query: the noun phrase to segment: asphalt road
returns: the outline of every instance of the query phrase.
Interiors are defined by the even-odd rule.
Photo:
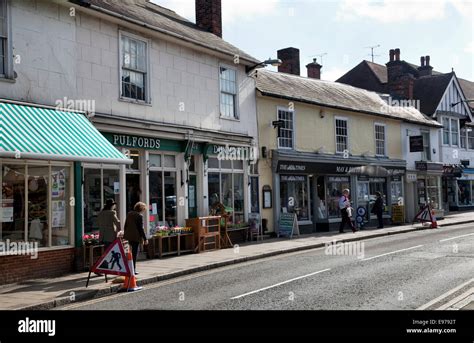
[[[324,248],[284,255],[223,268],[179,278],[151,285],[138,292],[121,294],[71,305],[57,309],[91,310],[278,310],[414,310],[472,278],[474,274],[474,224],[467,224],[431,230],[420,231],[372,239],[353,243],[352,251],[342,251],[340,246],[332,255]]]

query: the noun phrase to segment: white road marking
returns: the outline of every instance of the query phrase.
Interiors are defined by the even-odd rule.
[[[471,234],[467,234],[459,236],[448,238],[440,240],[439,241],[439,242],[443,242],[456,239],[465,237],[469,236],[474,235],[474,233],[469,233]]]
[[[419,310],[425,310],[437,303],[438,303],[445,299],[450,297],[451,295],[468,286],[471,284],[474,284],[474,278],[473,278],[462,284],[444,293],[438,297],[423,305],[416,309]]]
[[[366,261],[371,260],[376,258],[385,256],[398,253],[401,252],[410,250],[418,248],[423,247],[423,245],[419,245],[417,246],[416,246],[408,248],[395,251],[383,254],[362,259],[361,261]]]
[[[298,277],[282,282],[266,287],[250,292],[231,298],[233,301],[233,299],[237,299],[250,295],[266,290],[277,287],[281,285],[305,278],[324,272],[331,270],[330,268],[322,270],[312,273],[308,274]]]

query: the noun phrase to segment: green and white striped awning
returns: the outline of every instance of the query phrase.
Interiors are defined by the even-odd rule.
[[[76,161],[96,163],[129,164],[133,162],[116,149],[92,124],[84,114],[76,112],[64,111],[41,107],[22,105],[4,102],[0,102],[0,157],[51,160]]]

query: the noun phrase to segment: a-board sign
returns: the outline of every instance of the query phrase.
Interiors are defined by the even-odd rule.
[[[120,239],[116,239],[108,248],[104,253],[97,261],[92,268],[91,272],[124,276],[130,276],[131,274],[126,254],[125,254],[123,246]]]
[[[404,212],[404,206],[398,205],[393,205],[392,208],[392,222],[401,224],[404,223],[405,219]]]
[[[433,219],[430,206],[428,205],[426,205],[423,209],[419,211],[417,215],[415,217],[413,222],[417,221],[424,222],[433,222]]]
[[[294,213],[280,213],[280,216],[278,228],[278,237],[283,236],[290,237],[290,238],[295,234],[299,236],[299,228],[297,219],[297,215]]]

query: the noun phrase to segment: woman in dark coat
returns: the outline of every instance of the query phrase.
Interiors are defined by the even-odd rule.
[[[134,210],[128,213],[126,219],[124,226],[124,233],[123,238],[129,242],[129,245],[132,251],[133,262],[135,274],[139,274],[136,270],[136,262],[139,246],[142,241],[147,246],[148,242],[144,229],[144,220],[143,215],[147,209],[147,205],[143,202],[139,202],[134,205]]]
[[[377,191],[375,194],[376,194],[376,200],[374,205],[371,212],[377,215],[378,224],[378,228],[383,228],[383,217],[384,203],[383,198],[381,193]]]

